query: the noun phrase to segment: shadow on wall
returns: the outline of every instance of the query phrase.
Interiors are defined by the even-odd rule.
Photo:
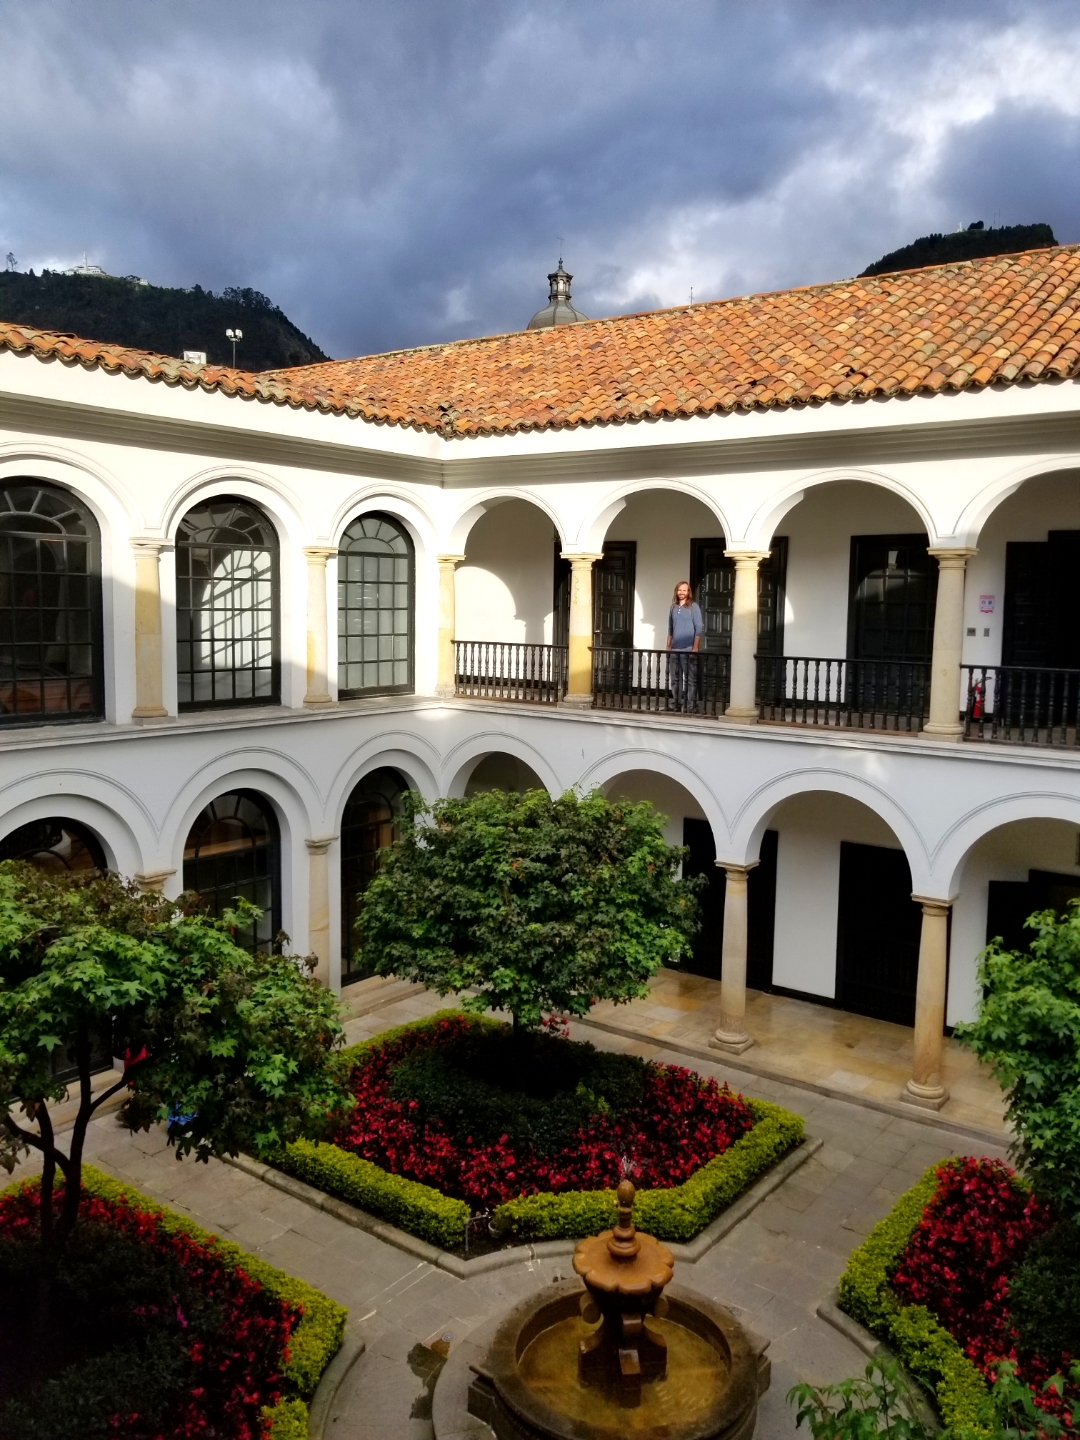
[[[547,790],[539,777],[527,764],[513,756],[502,752],[495,752],[482,758],[474,768],[466,785],[464,794],[466,799],[482,792],[496,790],[520,794],[533,789]]]

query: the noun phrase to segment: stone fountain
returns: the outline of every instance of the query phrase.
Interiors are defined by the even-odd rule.
[[[653,1237],[636,1231],[632,1219],[634,1186],[625,1179],[617,1189],[618,1221],[614,1228],[578,1243],[572,1262],[579,1279],[561,1282],[512,1309],[500,1323],[483,1359],[474,1365],[468,1396],[469,1413],[488,1424],[498,1440],[730,1440],[752,1440],[759,1398],[770,1382],[764,1342],[748,1333],[726,1309],[672,1283],[673,1254]]]

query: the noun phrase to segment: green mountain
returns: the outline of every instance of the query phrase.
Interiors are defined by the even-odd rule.
[[[155,286],[133,279],[44,271],[40,274],[0,271],[0,320],[165,354],[180,358],[185,350],[204,351],[210,364],[232,365],[232,347],[225,335],[226,329],[240,329],[244,336],[237,346],[236,363],[239,368],[255,371],[320,362],[329,358],[266,297],[253,289],[226,288],[219,296],[196,285],[190,290]]]
[[[1057,242],[1049,225],[1043,224],[1020,225],[985,228],[980,220],[960,231],[949,234],[934,233],[920,238],[908,245],[888,254],[861,272],[862,276],[872,276],[884,273],[921,268],[952,262],[1056,246]]]

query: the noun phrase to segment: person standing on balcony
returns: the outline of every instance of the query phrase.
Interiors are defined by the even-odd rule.
[[[668,677],[673,709],[690,711],[697,708],[697,654],[700,648],[703,623],[700,608],[694,601],[692,588],[686,580],[676,585],[669,613],[667,640],[667,649],[670,653],[668,664]]]

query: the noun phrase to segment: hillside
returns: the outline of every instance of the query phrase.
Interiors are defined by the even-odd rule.
[[[986,228],[981,220],[962,230],[948,234],[935,233],[920,238],[908,245],[886,255],[860,273],[864,277],[897,271],[909,270],[953,262],[1052,247],[1058,243],[1050,226],[1045,224],[1018,225]]]
[[[237,347],[237,367],[254,371],[315,363],[330,359],[268,299],[255,290],[230,288],[217,295],[198,286],[189,290],[142,284],[128,279],[44,272],[40,274],[0,271],[0,319],[179,357],[187,350],[205,351],[209,364],[232,365],[232,347],[224,335],[227,328],[242,329],[243,339]]]

